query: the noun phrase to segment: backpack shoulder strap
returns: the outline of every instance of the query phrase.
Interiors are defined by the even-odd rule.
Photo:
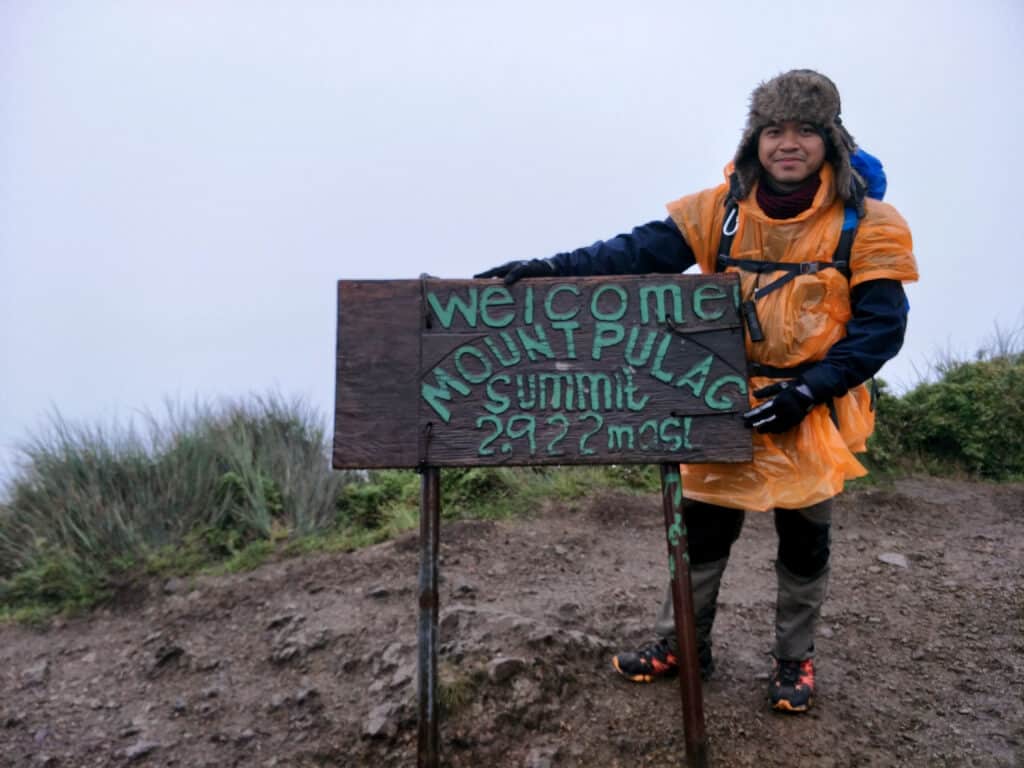
[[[715,267],[715,272],[723,272],[728,264],[733,241],[738,225],[738,204],[733,194],[728,194],[725,201],[725,214],[716,256]]]

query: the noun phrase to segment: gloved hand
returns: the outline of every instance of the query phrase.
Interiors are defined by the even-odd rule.
[[[547,259],[534,259],[528,260],[512,261],[473,276],[478,279],[503,277],[505,285],[510,285],[523,278],[540,277],[551,277],[556,276],[557,272],[552,262]]]
[[[754,391],[755,398],[771,398],[743,414],[744,425],[761,433],[781,434],[790,430],[798,425],[815,405],[810,389],[800,379],[772,384]]]

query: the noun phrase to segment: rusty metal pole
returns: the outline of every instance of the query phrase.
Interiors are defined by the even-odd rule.
[[[688,539],[682,503],[682,482],[678,464],[662,463],[660,467],[663,502],[669,557],[669,564],[680,665],[679,673],[687,768],[706,768],[710,765],[703,710],[703,702],[698,660],[694,608],[689,564]]]
[[[436,768],[439,764],[439,719],[437,703],[438,619],[438,569],[440,510],[440,471],[438,467],[426,466],[421,469],[420,540],[420,559],[418,593],[419,608],[417,636],[418,640],[418,768]]]

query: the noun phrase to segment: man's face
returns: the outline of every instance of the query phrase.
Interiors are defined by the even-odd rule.
[[[796,185],[818,172],[824,162],[826,153],[823,139],[812,124],[795,121],[786,121],[781,123],[770,125],[761,130],[758,142],[758,157],[762,166],[775,182],[783,186]]]

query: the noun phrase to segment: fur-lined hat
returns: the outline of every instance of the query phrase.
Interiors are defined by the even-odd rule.
[[[752,93],[747,123],[734,159],[735,173],[733,181],[733,194],[738,199],[743,199],[749,194],[762,169],[758,156],[758,142],[760,131],[767,126],[789,120],[811,123],[820,129],[826,146],[826,159],[834,166],[837,193],[843,200],[854,205],[860,210],[863,206],[864,184],[851,167],[850,156],[857,149],[854,139],[843,125],[840,117],[841,105],[838,89],[828,77],[809,69],[800,69],[787,72],[759,85]]]

